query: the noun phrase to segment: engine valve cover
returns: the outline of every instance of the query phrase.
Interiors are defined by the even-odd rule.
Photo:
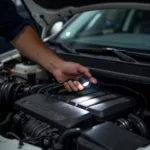
[[[91,114],[87,111],[68,104],[64,102],[53,99],[51,98],[53,97],[48,97],[43,95],[35,94],[36,95],[29,96],[24,98],[20,100],[15,103],[16,108],[26,113],[35,116],[33,117],[37,117],[45,122],[50,123],[54,125],[60,129],[65,130],[70,128],[77,127],[80,123],[80,127],[84,126],[82,127],[88,126],[88,125],[91,121]]]

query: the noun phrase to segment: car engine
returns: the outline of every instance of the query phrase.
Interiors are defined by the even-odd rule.
[[[69,93],[61,86],[55,80],[52,75],[49,74],[34,63],[28,60],[21,59],[20,61],[13,60],[6,62],[1,69],[0,74],[1,77],[0,86],[0,149],[8,149],[8,144],[12,150],[18,149],[29,150],[29,149],[36,150],[40,149],[49,150],[131,150],[146,149],[150,143],[149,125],[150,109],[145,104],[145,99],[144,95],[128,87],[122,85],[106,84],[100,81],[98,85],[91,85],[85,88],[85,90],[76,92]]]

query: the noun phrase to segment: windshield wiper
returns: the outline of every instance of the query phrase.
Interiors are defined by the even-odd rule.
[[[81,53],[95,54],[99,54],[112,55],[119,58],[120,59],[124,61],[129,62],[140,64],[139,62],[130,56],[124,53],[124,50],[120,50],[115,48],[109,48],[105,47],[107,48],[98,48],[100,49],[96,48],[86,48],[76,49],[76,52]]]
[[[125,52],[126,52],[126,51],[114,48],[98,48],[100,49],[96,48],[89,48],[75,49],[75,50],[68,47],[63,43],[61,42],[56,42],[51,40],[50,39],[48,43],[53,46],[56,46],[64,51],[68,53],[76,54],[83,53],[102,54],[102,53],[106,55],[107,53],[107,55],[111,55],[115,56],[114,55],[120,59],[124,61],[129,62],[140,64],[139,62],[127,54],[123,53]]]
[[[50,40],[48,41],[47,41],[50,45],[58,47],[58,48],[63,50],[64,52],[76,54],[78,53],[74,50],[68,47],[66,46],[68,45],[66,45],[61,42],[57,42]]]

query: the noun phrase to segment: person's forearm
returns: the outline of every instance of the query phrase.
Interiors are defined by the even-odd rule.
[[[11,41],[14,46],[25,56],[39,64],[47,70],[53,73],[57,67],[61,67],[60,66],[63,62],[63,60],[61,59],[51,51],[42,43],[40,38],[39,38],[37,34],[31,27],[28,26],[23,29],[23,31],[12,41]]]

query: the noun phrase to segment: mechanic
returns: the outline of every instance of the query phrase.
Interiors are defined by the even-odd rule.
[[[84,75],[89,78],[90,82],[94,83],[96,85],[97,81],[91,74],[87,68],[77,63],[71,62],[67,62],[61,59],[48,48],[47,48],[41,40],[37,33],[35,32],[33,28],[29,26],[29,25],[17,12],[16,8],[14,4],[11,0],[0,0],[0,35],[11,42],[13,45],[15,47],[25,56],[34,61],[40,65],[48,71],[51,72],[59,83],[64,83],[65,88],[69,91],[74,91],[83,90],[83,86],[76,80],[81,76]],[[73,79],[73,82],[72,80],[68,79]]]

